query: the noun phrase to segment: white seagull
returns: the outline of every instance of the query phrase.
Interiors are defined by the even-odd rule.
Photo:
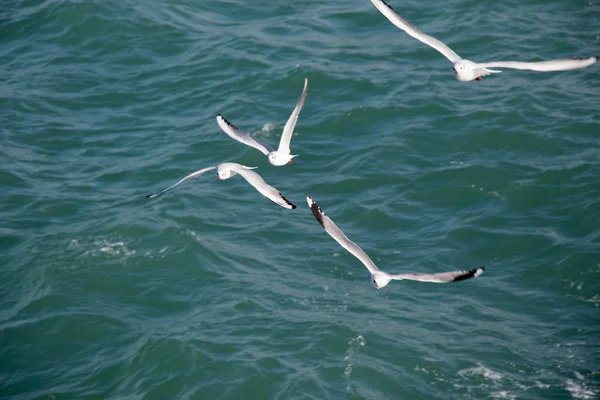
[[[471,81],[475,79],[480,81],[482,76],[490,75],[492,73],[500,73],[501,71],[490,69],[488,68],[509,68],[523,70],[529,70],[542,72],[572,70],[587,67],[597,62],[599,57],[557,59],[548,61],[534,62],[505,61],[484,63],[476,63],[469,60],[463,59],[445,44],[437,39],[422,32],[417,28],[401,16],[390,6],[382,0],[370,0],[373,4],[388,20],[414,38],[433,48],[442,54],[452,63],[456,78],[461,81]]]
[[[259,192],[270,200],[282,207],[289,209],[293,209],[297,207],[290,202],[276,189],[265,182],[260,175],[253,171],[256,167],[249,167],[235,163],[221,163],[216,166],[212,166],[199,170],[188,175],[169,187],[155,194],[145,196],[148,198],[154,198],[172,189],[187,180],[197,177],[206,172],[212,170],[217,169],[217,177],[222,180],[228,179],[234,175],[239,174]]]
[[[306,196],[308,204],[316,218],[330,236],[336,240],[339,244],[362,262],[371,274],[371,281],[377,289],[383,288],[392,280],[411,280],[436,283],[446,283],[464,280],[476,277],[482,274],[484,270],[483,266],[477,268],[472,270],[466,270],[429,274],[417,273],[395,274],[389,274],[380,270],[360,247],[346,237],[344,234],[321,209],[310,196]]]
[[[220,114],[216,117],[219,126],[227,135],[240,142],[257,149],[267,156],[269,163],[275,166],[282,166],[288,164],[292,164],[292,159],[298,155],[290,155],[290,143],[294,128],[297,122],[299,114],[304,104],[307,92],[307,78],[305,78],[304,88],[299,101],[289,118],[283,130],[278,149],[276,151],[269,145],[264,143],[244,132],[240,130],[230,123]]]

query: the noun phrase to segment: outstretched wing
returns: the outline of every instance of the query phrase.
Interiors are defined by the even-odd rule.
[[[283,154],[290,154],[290,142],[292,137],[293,131],[297,122],[300,112],[304,104],[307,92],[307,78],[305,78],[304,88],[299,101],[289,118],[283,130],[278,149],[277,151]]]
[[[267,144],[262,142],[246,133],[240,130],[236,127],[223,118],[223,116],[219,114],[216,118],[219,126],[225,133],[234,139],[240,142],[257,149],[266,155],[273,151],[273,148]]]
[[[396,280],[411,280],[424,282],[441,283],[446,283],[464,280],[476,277],[480,275],[484,272],[484,267],[482,266],[472,270],[467,270],[447,272],[431,274],[412,273],[402,274],[389,274],[389,278]]]
[[[374,6],[391,22],[409,35],[427,45],[435,49],[442,54],[454,64],[462,58],[455,53],[455,52],[442,42],[439,40],[422,32],[417,28],[398,14],[394,9],[382,0],[371,0]]]
[[[530,70],[542,72],[561,71],[584,68],[589,66],[597,62],[598,57],[590,57],[586,58],[573,58],[561,59],[537,62],[502,61],[498,62],[480,63],[477,65],[486,68],[507,68],[523,70]]]
[[[215,166],[211,166],[197,171],[192,173],[188,175],[171,186],[155,194],[149,195],[145,197],[149,198],[153,198],[158,196],[172,189],[180,184],[185,181],[196,177],[210,170],[214,170],[216,168]]]
[[[317,220],[329,235],[333,238],[344,248],[361,261],[370,272],[372,274],[380,271],[367,254],[357,245],[346,237],[345,235],[321,209],[316,203],[311,196],[307,196],[307,202]]]
[[[294,209],[297,207],[288,200],[276,189],[266,183],[260,175],[247,167],[239,164],[230,163],[232,164],[231,169],[239,174],[259,192],[270,200],[282,207],[289,209]]]

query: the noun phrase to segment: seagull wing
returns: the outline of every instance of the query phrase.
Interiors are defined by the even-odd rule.
[[[484,272],[484,266],[471,270],[467,270],[447,272],[431,274],[414,273],[400,274],[388,274],[391,279],[398,280],[411,280],[424,282],[441,283],[446,283],[464,280],[476,277],[480,275]]]
[[[230,167],[234,172],[238,173],[259,192],[270,200],[282,207],[289,209],[293,209],[297,207],[288,200],[276,189],[266,183],[260,175],[252,170],[253,168],[248,167],[238,164],[231,163]]]
[[[236,127],[223,118],[223,116],[219,114],[216,118],[219,126],[225,133],[234,139],[240,142],[259,150],[266,155],[273,151],[273,148],[267,144],[262,142],[246,133],[240,130]]]
[[[171,186],[155,194],[149,195],[145,197],[149,198],[153,198],[158,196],[172,189],[180,184],[185,181],[196,177],[208,171],[216,169],[216,167],[215,166],[211,166],[197,171],[190,174],[180,180]]]
[[[321,209],[311,197],[307,195],[307,202],[317,220],[329,235],[333,238],[344,248],[361,261],[370,272],[372,274],[380,271],[367,254],[357,245],[346,237],[345,235]]]
[[[301,110],[304,104],[307,92],[307,85],[308,81],[306,77],[305,79],[304,88],[298,103],[289,118],[283,130],[278,149],[277,151],[284,154],[290,154],[290,144],[291,138]]]
[[[390,6],[382,0],[370,0],[373,4],[388,20],[414,38],[435,49],[442,54],[454,64],[461,59],[455,52],[442,42],[437,39],[422,32],[408,21],[403,18]]]
[[[590,57],[586,58],[573,58],[561,59],[537,62],[502,61],[498,62],[480,63],[477,65],[486,68],[507,68],[523,70],[530,70],[542,72],[560,71],[584,68],[589,66],[597,62],[598,57]]]

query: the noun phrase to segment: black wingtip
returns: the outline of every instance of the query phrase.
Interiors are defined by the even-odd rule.
[[[484,272],[485,268],[484,266],[479,266],[478,268],[467,271],[465,272],[467,273],[457,276],[453,281],[453,282],[465,280],[470,279],[476,277],[480,275]]]
[[[148,198],[151,198],[153,196],[151,195],[148,195],[144,197]]]
[[[280,193],[279,192],[280,197],[290,206],[291,206],[291,209],[294,209],[298,207],[292,203],[284,196]]]
[[[313,214],[322,227],[324,227],[323,212],[321,209],[310,195],[307,195],[307,200]]]
[[[381,0],[382,3],[390,9],[395,12],[397,12],[394,8],[385,1],[383,0]]]
[[[226,125],[231,127],[235,129],[237,129],[237,127],[233,124],[230,122],[220,114],[217,114],[217,120],[222,120]]]
[[[571,57],[567,59],[574,60],[589,60],[591,58],[595,59],[595,61],[598,61],[599,57],[600,56],[593,56],[589,57]]]

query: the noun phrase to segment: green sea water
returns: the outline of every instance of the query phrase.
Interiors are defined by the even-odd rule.
[[[0,399],[595,399],[600,397],[600,66],[554,74],[508,70],[477,82],[458,82],[446,58],[392,26],[367,0],[296,1],[8,0],[0,2]],[[389,0],[391,5],[422,30],[443,40],[462,56],[475,61],[538,60],[600,54],[600,3],[595,0],[551,0],[547,1]],[[364,266],[323,231],[305,203],[307,193],[385,272],[437,272],[486,266],[486,272],[476,279],[445,285],[400,281],[376,291]],[[273,168],[261,153],[231,139],[220,130],[214,118],[219,112],[238,127],[275,146],[308,76],[308,95],[292,140],[293,165]],[[299,208],[286,211],[263,197],[239,176],[220,182],[211,171],[154,200],[144,198],[194,171],[224,161],[251,166]]]

